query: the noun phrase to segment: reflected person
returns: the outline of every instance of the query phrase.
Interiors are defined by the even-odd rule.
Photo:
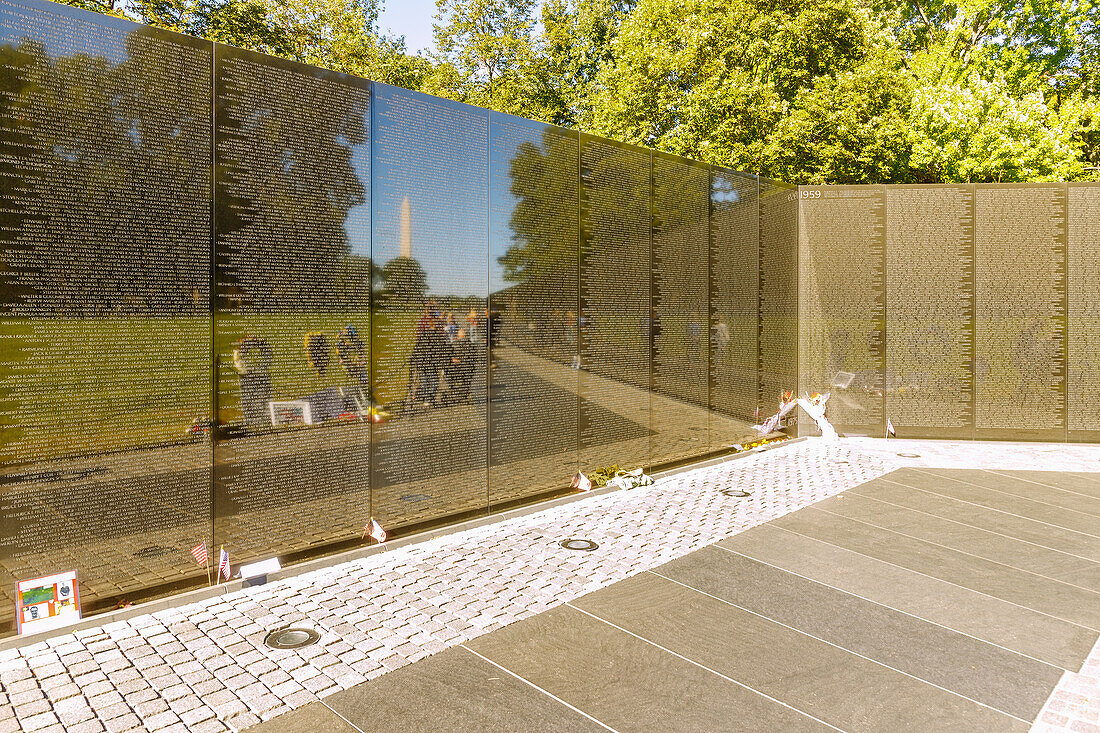
[[[240,393],[240,403],[243,419],[246,425],[251,428],[261,427],[269,423],[268,404],[272,398],[272,385],[269,371],[272,361],[272,352],[266,340],[258,336],[248,335],[234,343],[233,354],[234,366],[238,374]]]

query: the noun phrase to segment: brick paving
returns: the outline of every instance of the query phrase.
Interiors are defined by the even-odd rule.
[[[664,563],[716,541],[845,490],[900,467],[918,465],[954,465],[1100,471],[1100,447],[856,440],[831,445],[811,440],[663,478],[650,487],[606,494],[358,559],[258,587],[53,638],[0,653],[0,733],[11,730],[72,731],[237,731]],[[1059,730],[1088,731],[1099,707],[1094,691],[1099,663],[1096,651],[1079,674],[1067,673],[1041,716],[1058,715]],[[268,630],[288,624],[313,627],[321,636],[319,644],[296,651],[270,649],[262,643]],[[566,537],[587,537],[601,546],[594,552],[568,552],[557,544]],[[748,498],[730,498],[719,491],[732,486],[752,492]],[[898,452],[922,453],[920,458],[899,457]]]
[[[1074,733],[1100,733],[1100,642],[1099,640],[1078,672],[1065,672],[1031,729],[1033,733],[1061,733],[1067,731]]]

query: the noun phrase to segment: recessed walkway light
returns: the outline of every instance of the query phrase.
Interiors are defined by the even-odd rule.
[[[560,546],[566,549],[580,551],[591,551],[598,548],[598,544],[590,540],[584,539],[569,538],[559,542]]]
[[[277,629],[269,633],[264,640],[266,645],[275,649],[295,649],[315,644],[319,639],[321,635],[314,630],[310,629],[286,627],[286,628]]]
[[[750,492],[734,488],[725,488],[720,490],[723,495],[736,498],[741,498],[750,496]]]

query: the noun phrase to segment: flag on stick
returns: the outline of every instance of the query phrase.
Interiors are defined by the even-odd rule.
[[[372,517],[371,517],[368,524],[364,527],[365,534],[374,539],[381,544],[386,542],[387,535],[382,526]]]
[[[228,552],[224,550],[224,546],[220,548],[220,557],[218,570],[219,572],[219,584],[223,578],[226,582],[231,578],[231,569],[229,556]]]
[[[576,488],[582,491],[590,491],[592,488],[591,480],[582,473],[579,470],[572,479],[571,488]]]
[[[887,423],[886,430],[888,437],[896,437],[895,430],[891,420],[888,418]]]
[[[191,553],[197,563],[201,566],[206,566],[209,560],[208,554],[205,545],[205,541],[202,541],[192,549]]]

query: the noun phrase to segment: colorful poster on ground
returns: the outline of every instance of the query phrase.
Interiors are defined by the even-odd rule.
[[[81,619],[76,570],[58,574],[17,582],[16,597],[16,610],[17,630],[20,635],[56,629],[75,622]]]

